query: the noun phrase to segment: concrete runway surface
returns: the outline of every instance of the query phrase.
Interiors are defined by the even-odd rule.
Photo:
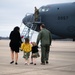
[[[30,65],[32,64],[28,65],[25,65],[25,63],[23,57],[23,52],[20,51],[19,56],[18,65],[12,64],[10,64],[11,59],[10,56],[9,40],[0,40],[0,75],[75,75],[75,42],[71,41],[52,41],[51,49],[49,59],[49,64],[44,65],[40,65],[41,61],[40,63],[40,58],[41,57],[37,58],[37,65]]]

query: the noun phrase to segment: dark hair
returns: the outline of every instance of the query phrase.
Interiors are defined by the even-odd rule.
[[[20,29],[17,25],[14,29],[14,31],[19,31]]]
[[[45,28],[45,25],[42,23],[39,25],[43,28]]]
[[[25,38],[25,43],[29,43],[29,38]]]

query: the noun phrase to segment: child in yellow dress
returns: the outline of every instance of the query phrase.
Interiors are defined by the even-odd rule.
[[[24,53],[23,57],[25,60],[25,66],[26,64],[29,65],[29,59],[30,53],[32,49],[32,47],[30,43],[29,44],[29,39],[27,38],[25,38],[25,42],[21,44],[21,51],[22,49]]]

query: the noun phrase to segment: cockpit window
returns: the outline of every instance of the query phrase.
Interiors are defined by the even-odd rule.
[[[44,12],[45,10],[44,6],[43,8],[42,6],[39,10],[39,12]]]
[[[47,8],[46,11],[49,11],[49,8]]]
[[[45,8],[42,8],[41,11],[44,12],[45,10]]]
[[[49,7],[46,7],[44,6],[40,8],[39,11],[40,12],[45,12],[49,11]]]

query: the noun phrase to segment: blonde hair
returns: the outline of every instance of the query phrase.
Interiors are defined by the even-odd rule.
[[[38,45],[34,42],[32,42],[32,45],[34,46]]]

